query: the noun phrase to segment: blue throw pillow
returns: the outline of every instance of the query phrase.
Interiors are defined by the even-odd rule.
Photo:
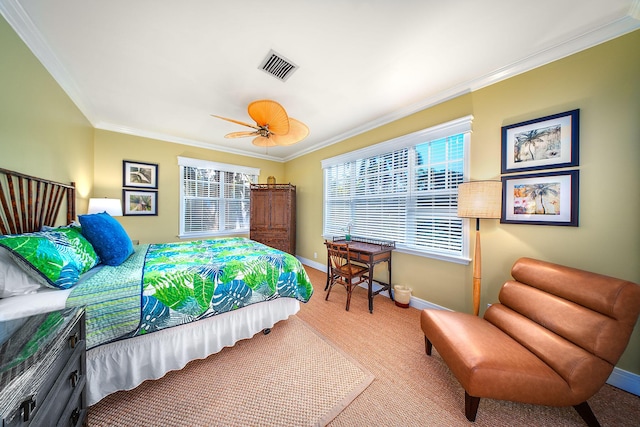
[[[121,224],[107,213],[105,212],[96,214],[80,215],[79,217],[82,233],[93,246],[96,252],[104,264],[112,266],[116,266],[122,264],[134,251],[132,242]]]

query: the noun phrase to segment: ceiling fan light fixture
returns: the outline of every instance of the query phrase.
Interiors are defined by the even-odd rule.
[[[258,136],[252,140],[252,144],[259,147],[273,147],[278,145],[274,140],[273,138],[266,137],[260,136]]]
[[[226,138],[238,138],[251,136],[255,137],[252,142],[254,145],[262,147],[285,146],[292,145],[301,141],[309,135],[309,128],[303,123],[288,116],[285,109],[277,102],[270,100],[258,100],[251,102],[248,106],[248,115],[257,123],[255,125],[217,115],[212,116],[223,120],[255,129],[254,131],[246,131],[232,132],[225,135]]]

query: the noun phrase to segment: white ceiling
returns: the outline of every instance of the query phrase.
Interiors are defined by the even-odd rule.
[[[116,131],[275,160],[288,160],[399,118],[462,93],[479,88],[640,28],[640,0],[234,0],[0,0],[0,12],[96,128]],[[225,133],[250,129],[209,116],[215,114],[252,123],[245,108],[250,101],[269,98],[280,102],[291,116],[309,125],[310,134],[304,141],[289,147],[254,147],[250,138],[224,139]],[[257,68],[271,48],[300,67],[284,83]]]

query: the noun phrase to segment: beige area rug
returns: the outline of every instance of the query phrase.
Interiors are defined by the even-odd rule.
[[[287,320],[279,322],[268,335],[258,334],[205,359],[190,362],[183,370],[171,372],[159,380],[145,382],[133,390],[114,393],[89,408],[88,426],[249,426],[302,426],[325,425],[337,415],[373,381],[374,376],[348,355],[334,346],[302,320],[293,315]]]
[[[424,335],[420,327],[420,311],[412,307],[406,309],[397,307],[387,296],[377,295],[374,300],[374,313],[368,311],[367,290],[359,287],[354,291],[349,312],[345,311],[346,293],[343,287],[335,287],[328,301],[324,300],[325,273],[306,267],[315,289],[315,294],[307,304],[302,304],[297,316],[322,334],[372,372],[376,380],[328,425],[332,427],[358,427],[365,426],[388,427],[513,427],[586,427],[585,423],[572,407],[552,407],[486,399],[481,399],[475,423],[469,423],[464,414],[464,390],[435,348],[431,358],[425,354]],[[606,384],[588,403],[603,427],[640,427],[640,397]]]

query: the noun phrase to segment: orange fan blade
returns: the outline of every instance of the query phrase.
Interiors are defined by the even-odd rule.
[[[261,136],[257,136],[257,137],[253,139],[252,144],[261,147],[272,147],[277,145],[273,140],[272,138],[263,137]]]
[[[288,116],[285,109],[277,102],[269,100],[259,100],[250,103],[248,107],[249,116],[257,122],[258,126],[268,127],[269,132],[278,135],[283,135],[288,133],[290,128]]]
[[[254,131],[255,132],[249,131],[241,131],[239,132],[233,132],[225,135],[225,138],[237,138],[253,136],[259,135],[259,133]]]
[[[296,143],[301,141],[308,136],[309,132],[309,128],[303,123],[293,118],[289,118],[290,126],[290,130],[288,134],[282,135],[271,135],[270,137],[276,145],[285,146],[292,145]]]
[[[212,114],[211,116],[228,121],[234,123],[242,125],[256,129],[260,129],[258,126],[250,124],[240,121],[234,119],[226,118],[221,116],[215,115]]]

